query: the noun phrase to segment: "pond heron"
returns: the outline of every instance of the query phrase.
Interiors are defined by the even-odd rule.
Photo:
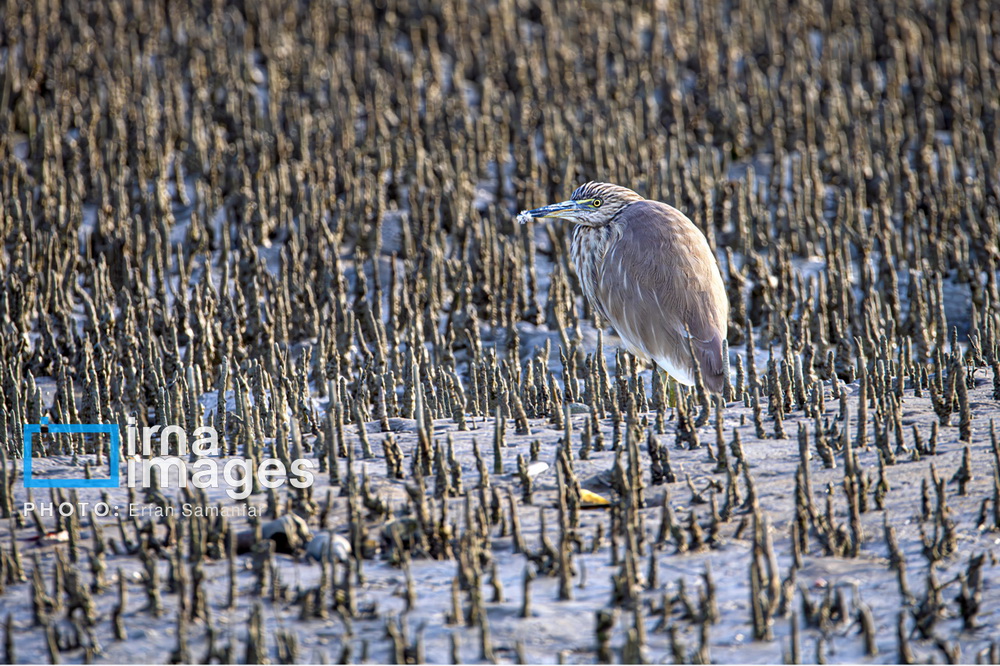
[[[523,222],[530,218],[557,218],[575,223],[571,253],[584,293],[593,307],[612,324],[630,353],[644,360],[650,360],[681,384],[694,385],[695,369],[691,353],[697,358],[706,389],[721,393],[728,365],[723,357],[728,321],[729,304],[720,270],[705,235],[680,211],[662,202],[648,200],[629,189],[609,183],[589,182],[576,189],[570,200],[523,212],[517,218]]]

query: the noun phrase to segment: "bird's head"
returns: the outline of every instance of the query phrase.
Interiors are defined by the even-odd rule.
[[[576,224],[591,227],[601,227],[607,224],[624,208],[634,202],[644,199],[631,189],[608,183],[598,182],[589,182],[576,189],[570,200],[534,209],[521,214],[536,218],[555,218],[567,220]]]

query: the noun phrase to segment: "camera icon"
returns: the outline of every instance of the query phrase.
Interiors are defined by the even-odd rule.
[[[115,424],[49,424],[48,419],[43,417],[40,424],[24,424],[23,429],[24,453],[23,475],[25,488],[116,488],[120,486],[119,454],[120,442],[119,427]],[[51,434],[98,434],[105,433],[110,436],[109,458],[110,478],[94,479],[37,479],[32,477],[32,436],[44,432]]]

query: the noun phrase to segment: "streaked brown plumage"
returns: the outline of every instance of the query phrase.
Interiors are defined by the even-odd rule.
[[[587,299],[617,330],[630,353],[652,361],[682,384],[693,385],[695,377],[687,340],[689,334],[707,388],[715,392],[722,391],[724,367],[723,344],[727,331],[729,305],[721,273],[704,234],[679,210],[660,202],[646,200],[632,190],[608,183],[590,182],[576,189],[571,200],[526,212],[533,217],[553,217],[576,222],[571,252]]]

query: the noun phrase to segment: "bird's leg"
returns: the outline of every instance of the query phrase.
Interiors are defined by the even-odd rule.
[[[676,408],[677,402],[677,382],[666,371],[658,367],[656,369],[660,374],[661,380],[667,388],[667,406],[670,408]]]

